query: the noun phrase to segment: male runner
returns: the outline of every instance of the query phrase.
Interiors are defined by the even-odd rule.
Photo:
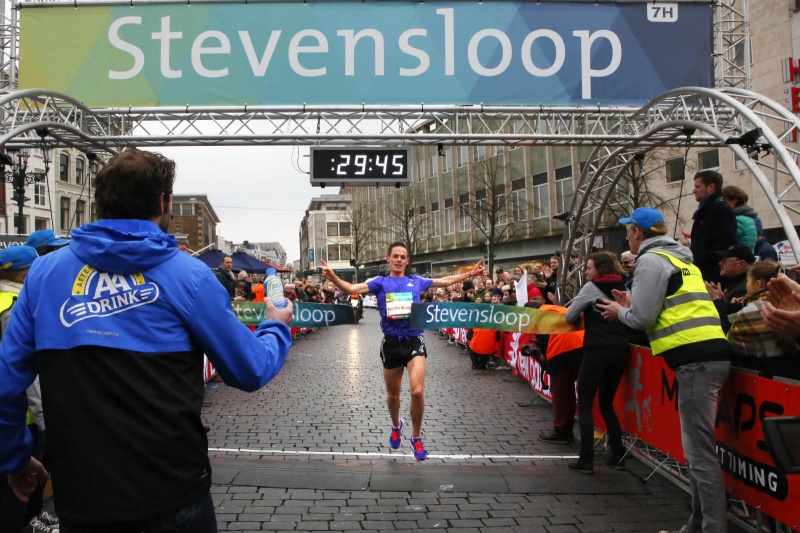
[[[467,273],[453,275],[437,279],[425,279],[414,275],[406,277],[405,272],[410,259],[408,248],[404,243],[396,242],[389,245],[387,260],[390,267],[390,275],[374,278],[366,283],[352,284],[340,279],[323,259],[322,275],[348,294],[363,294],[371,292],[377,296],[377,305],[381,318],[381,326],[384,336],[380,353],[384,368],[384,378],[387,390],[387,405],[391,416],[392,426],[389,440],[391,448],[396,449],[401,446],[404,421],[399,418],[400,394],[404,367],[408,369],[411,399],[410,412],[412,423],[412,434],[410,442],[416,460],[421,461],[428,457],[421,438],[421,426],[424,408],[424,382],[427,356],[422,330],[409,330],[409,319],[412,303],[419,302],[421,293],[432,287],[437,288],[459,283],[471,277],[482,275],[484,271],[483,258]]]

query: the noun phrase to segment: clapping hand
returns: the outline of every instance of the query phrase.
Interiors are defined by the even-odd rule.
[[[800,286],[781,273],[779,276],[768,283],[767,301],[761,310],[764,321],[770,331],[784,336],[795,337],[800,336]]]

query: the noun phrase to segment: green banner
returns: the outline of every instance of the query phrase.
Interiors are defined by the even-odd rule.
[[[324,327],[355,323],[353,308],[347,305],[319,304],[298,302],[293,304],[293,319],[290,327]],[[240,301],[232,301],[232,308],[239,321],[247,325],[258,325],[263,321],[266,309],[266,304]]]
[[[412,304],[409,329],[477,328],[511,332],[518,332],[536,334],[550,334],[565,333],[581,329],[567,323],[563,314],[522,307],[477,303],[438,302]]]

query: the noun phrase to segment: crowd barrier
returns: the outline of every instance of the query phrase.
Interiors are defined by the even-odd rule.
[[[771,416],[800,416],[800,383],[788,380],[766,379],[747,371],[733,368],[721,395],[715,433],[720,464],[724,473],[726,490],[735,499],[793,529],[797,529],[800,522],[800,476],[787,476],[777,470],[766,447],[761,420]],[[623,430],[639,442],[653,448],[682,465],[686,463],[682,448],[677,399],[678,390],[675,375],[664,363],[663,358],[652,356],[648,348],[632,345],[630,361],[615,399],[615,407]],[[521,378],[526,380],[540,397],[550,400],[549,377],[535,358],[522,356],[520,349],[531,341],[529,334],[501,333],[500,354]],[[444,329],[445,333],[460,344],[466,345],[466,329]],[[595,424],[603,430],[602,418],[595,408]]]

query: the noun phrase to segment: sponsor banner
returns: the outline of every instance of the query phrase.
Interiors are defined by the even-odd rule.
[[[800,476],[786,476],[777,472],[765,445],[761,419],[772,416],[800,416],[800,385],[762,378],[733,369],[721,393],[715,433],[720,464],[724,473],[726,491],[782,523],[793,527],[800,522]],[[630,363],[621,383],[615,401],[615,409],[623,429],[682,463],[686,463],[681,442],[680,423],[677,407],[678,387],[674,372],[667,367],[661,357],[653,357],[648,348],[632,346]],[[596,426],[604,429],[604,423],[596,408],[593,418]]]
[[[324,327],[356,323],[352,308],[348,305],[320,304],[297,302],[293,304],[293,319],[291,324],[292,328],[301,328]],[[263,322],[266,309],[265,303],[258,303],[238,301],[232,301],[233,310],[240,322],[249,325],[255,326]]]
[[[70,94],[90,107],[158,106],[387,104],[468,105],[640,105],[670,89],[688,86],[713,86],[712,10],[707,5],[672,2],[456,2],[226,2],[204,3],[137,2],[100,5],[21,3],[19,88],[48,88]]]
[[[649,348],[631,345],[631,359],[619,387],[615,400],[615,410],[624,430],[650,444],[671,457],[685,464],[681,439],[680,422],[677,407],[678,388],[675,373],[666,366],[662,357],[653,357]],[[599,412],[595,410],[595,425],[604,428]]]
[[[501,355],[508,363],[513,368],[515,373],[519,375],[529,383],[538,395],[552,402],[549,384],[549,375],[544,371],[539,361],[534,357],[522,356],[521,351],[525,345],[534,343],[533,335],[525,333],[506,333],[501,336],[502,350]]]
[[[778,416],[800,416],[800,385],[758,377],[742,372],[732,372],[722,392],[716,430],[717,450],[726,481],[726,488],[734,497],[742,499],[775,519],[796,529],[800,521],[800,475],[787,476],[778,472],[767,450],[761,422],[764,418]]]
[[[438,329],[450,327],[487,329],[500,331],[548,334],[569,332],[578,329],[567,323],[563,315],[530,308],[480,303],[437,302],[413,304],[410,319],[410,329]]]

